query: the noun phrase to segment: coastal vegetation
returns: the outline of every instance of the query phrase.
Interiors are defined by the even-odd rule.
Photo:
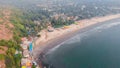
[[[22,51],[22,50],[19,44],[16,44],[18,43],[14,40],[10,40],[8,41],[4,40],[0,40],[0,46],[4,46],[8,48],[5,54],[0,54],[0,60],[5,60],[6,68],[11,68],[9,67],[16,68],[20,68],[20,61],[22,57],[22,55],[20,53],[16,54],[15,55],[16,50],[21,51]]]
[[[6,68],[20,68],[20,64],[22,56],[21,53],[16,53],[17,51],[20,52],[22,51],[22,48],[20,47],[21,39],[20,40],[21,36],[19,34],[18,30],[22,31],[23,30],[25,29],[22,29],[22,27],[19,28],[20,24],[17,24],[20,22],[15,23],[10,21],[10,19],[14,19],[12,17],[14,16],[10,15],[13,13],[11,9],[9,8],[10,9],[5,8],[3,9],[2,7],[3,11],[2,9],[0,14],[3,16],[0,18],[2,22],[0,25],[1,27],[2,25],[0,32],[4,34],[4,36],[1,36],[0,39],[1,39],[0,42],[0,61],[3,61],[5,65],[3,68],[5,67]],[[3,30],[1,29],[6,30],[5,32],[1,31]],[[21,35],[24,35],[24,33],[21,33]],[[9,36],[10,34],[10,38]]]
[[[61,27],[67,25],[73,24],[74,22],[74,20],[66,20],[60,17],[57,19],[53,18],[51,21],[52,26],[56,28]]]

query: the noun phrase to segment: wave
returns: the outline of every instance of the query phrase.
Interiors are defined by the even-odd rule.
[[[63,44],[66,42],[61,42],[63,43],[59,44],[53,48],[49,50],[46,54],[47,55],[53,52],[57,49]]]
[[[120,25],[120,22],[115,22],[113,23],[105,24],[94,29],[92,30],[97,30],[106,29],[119,25]]]
[[[85,32],[88,36],[89,35],[93,34],[97,32],[102,32],[102,30],[111,28],[112,27],[120,25],[120,22],[113,22],[115,23],[110,23],[104,24],[100,26],[94,28],[90,30]]]

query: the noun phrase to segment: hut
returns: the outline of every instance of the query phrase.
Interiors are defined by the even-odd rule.
[[[50,26],[48,26],[48,30],[47,28],[48,32],[53,32],[54,30],[54,28]]]
[[[26,65],[27,59],[26,58],[22,58],[21,61],[21,65],[24,66]]]

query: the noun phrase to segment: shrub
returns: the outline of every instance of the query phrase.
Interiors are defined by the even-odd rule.
[[[4,56],[5,58],[4,54],[0,54],[0,60],[4,60],[5,59]]]

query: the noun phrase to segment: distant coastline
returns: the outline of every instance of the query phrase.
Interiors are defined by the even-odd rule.
[[[120,14],[115,14],[117,15],[109,15],[102,17],[95,17],[90,19],[86,19],[78,21],[77,20],[74,24],[67,26],[65,26],[61,28],[57,28],[53,30],[55,31],[52,32],[48,32],[47,29],[43,30],[40,32],[41,36],[40,38],[37,38],[35,42],[36,46],[34,46],[34,51],[33,49],[34,55],[34,59],[35,57],[36,61],[40,61],[39,58],[40,60],[39,56],[40,56],[44,57],[44,53],[46,53],[52,48],[68,39],[72,36],[76,35],[77,33],[78,32],[83,29],[87,27],[93,26],[99,23],[100,23],[110,20],[118,18],[120,18]]]

